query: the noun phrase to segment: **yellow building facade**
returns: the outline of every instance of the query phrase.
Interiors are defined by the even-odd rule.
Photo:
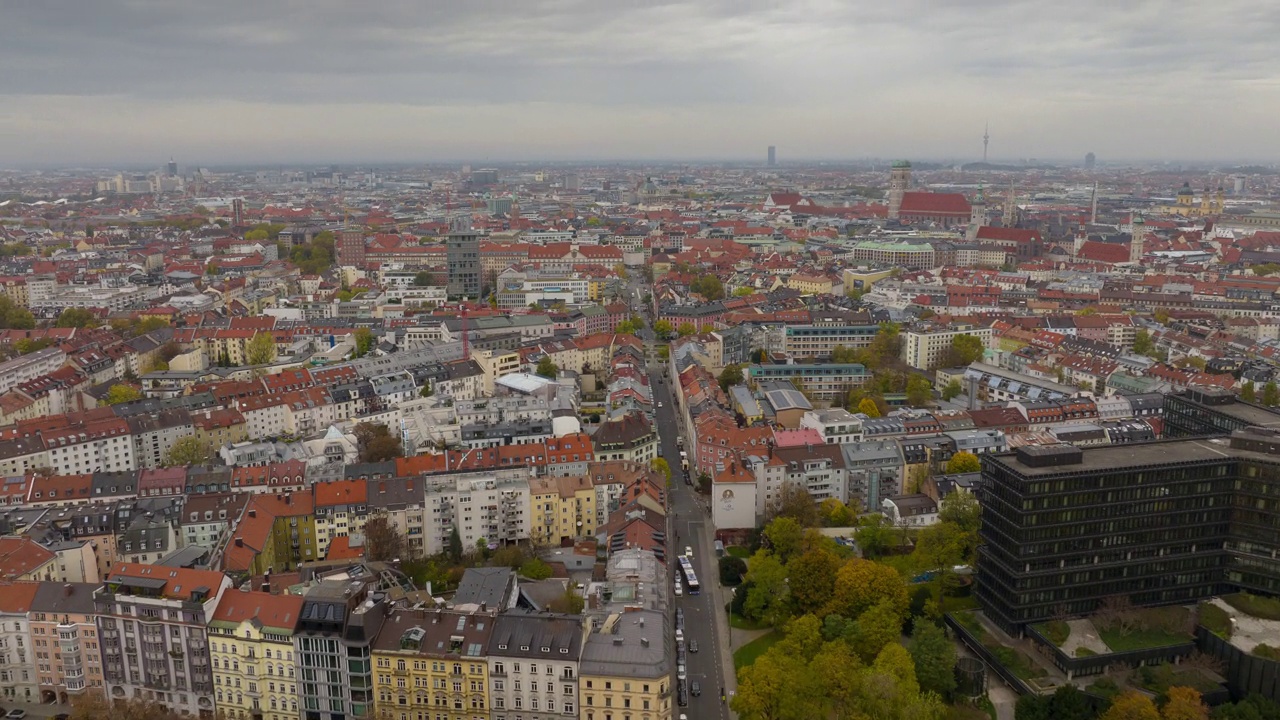
[[[588,477],[543,477],[530,481],[530,494],[532,510],[531,533],[537,543],[559,544],[563,539],[573,539],[595,535],[597,530],[597,494],[593,481]]]
[[[400,610],[386,619],[371,649],[374,680],[375,717],[381,720],[490,720],[489,677],[486,653],[495,618],[487,614],[418,610]]]
[[[264,720],[295,720],[298,716],[294,653],[292,639],[303,606],[303,598],[299,596],[228,590],[224,593],[208,629],[210,654],[213,670],[216,710],[233,720],[250,720],[258,715]]]

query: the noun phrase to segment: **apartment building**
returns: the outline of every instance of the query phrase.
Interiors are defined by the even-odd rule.
[[[531,529],[530,495],[529,482],[524,478],[512,478],[510,474],[500,475],[477,473],[459,476],[451,476],[432,482],[426,500],[424,536],[427,552],[433,554],[446,548],[452,531],[457,528],[465,548],[475,547],[477,541],[482,538],[494,543],[507,543],[529,538]]]
[[[906,363],[915,368],[923,370],[930,370],[935,368],[944,360],[956,337],[966,335],[977,337],[985,347],[990,347],[993,337],[993,330],[989,327],[984,328],[970,325],[958,325],[950,327],[936,327],[924,329],[911,329],[903,333],[903,343],[902,358]]]
[[[875,324],[845,325],[834,324],[815,324],[811,325],[787,325],[784,330],[784,349],[787,354],[798,359],[829,359],[837,346],[849,349],[861,349],[869,347],[879,331],[879,326]]]
[[[37,669],[38,654],[31,646],[30,621],[28,615],[33,608],[39,582],[9,582],[0,582],[0,697],[7,701],[36,702],[40,699]]]
[[[0,363],[0,394],[6,393],[21,384],[58,370],[66,363],[67,354],[58,347],[49,347]]]
[[[380,716],[413,718],[428,717],[444,720],[489,720],[489,666],[485,655],[494,627],[494,617],[488,614],[432,610],[396,610],[389,616],[372,644],[376,704]]]
[[[512,611],[495,617],[487,651],[490,685],[492,720],[556,720],[567,717],[576,718],[580,709],[578,684],[584,637],[584,625],[580,616],[541,615]]]
[[[832,408],[828,409],[811,410],[804,413],[800,419],[800,428],[810,428],[818,432],[827,444],[841,445],[861,441],[863,437],[863,425],[860,419],[848,411],[842,408]]]
[[[135,446],[128,422],[120,417],[89,421],[84,424],[40,433],[47,450],[47,463],[55,475],[70,475],[103,471],[108,472],[132,471],[137,468]]]
[[[374,717],[373,669],[370,648],[382,628],[385,615],[384,598],[373,590],[367,579],[326,579],[306,592],[300,618],[293,637],[298,679],[298,700],[304,720],[345,720]]]
[[[58,583],[39,583],[29,614],[32,644],[41,702],[67,703],[87,692],[104,692],[102,654],[95,618],[96,613],[93,595],[98,583]]]
[[[816,400],[833,400],[844,395],[851,389],[862,386],[871,376],[864,365],[854,363],[816,363],[812,364],[774,364],[752,365],[747,368],[747,378],[758,383],[779,380],[790,382],[799,389],[811,393]]]
[[[315,503],[315,533],[318,557],[326,557],[330,542],[336,537],[347,537],[362,530],[368,517],[367,481],[362,479],[349,479],[318,483],[312,487]]]
[[[602,423],[593,437],[597,459],[603,461],[621,460],[647,464],[657,456],[658,436],[652,424],[644,414],[637,411],[631,411],[619,418]]]
[[[220,599],[232,582],[220,572],[151,565],[122,563],[117,565],[94,596],[98,635],[102,646],[104,680],[108,698],[141,698],[158,702],[173,711],[212,719],[215,711],[215,696],[206,628]]]
[[[532,479],[529,484],[529,493],[531,508],[531,532],[535,543],[560,544],[563,540],[595,536],[598,522],[596,488],[590,477],[582,476],[548,476]]]
[[[672,634],[661,611],[638,610],[631,612],[611,614],[598,629],[589,634],[584,645],[580,665],[579,691],[581,698],[579,717],[583,720],[668,720],[672,717],[672,694],[669,690],[674,652],[670,645]]]
[[[214,670],[216,711],[233,720],[295,720],[299,717],[293,643],[292,637],[299,621],[304,600],[301,596],[231,590],[223,595],[209,624],[208,635]]]

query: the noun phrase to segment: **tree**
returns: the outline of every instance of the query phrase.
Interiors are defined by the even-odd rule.
[[[950,401],[963,393],[963,388],[958,379],[952,378],[944,387],[940,393],[944,401]]]
[[[105,400],[108,405],[115,405],[140,400],[143,396],[141,392],[134,386],[122,384],[115,384],[110,387]]]
[[[158,702],[136,698],[109,700],[99,691],[91,691],[81,696],[74,697],[69,720],[101,720],[106,717],[115,720],[180,720],[186,716],[170,710]]]
[[[882,322],[868,349],[870,363],[874,371],[887,366],[899,360],[903,342],[900,332],[900,327],[897,323],[889,322]]]
[[[767,545],[780,562],[785,563],[801,551],[803,541],[804,527],[795,518],[787,516],[781,516],[769,522],[763,530],[763,538]]]
[[[956,655],[955,646],[940,627],[931,622],[923,622],[915,625],[913,634],[906,647],[913,660],[916,674],[922,690],[935,693],[946,699],[956,687],[955,671]]]
[[[366,327],[356,328],[353,334],[355,346],[353,357],[358,358],[366,356],[374,348],[376,341],[372,330]]]
[[[818,716],[813,710],[814,694],[805,692],[808,676],[808,665],[803,658],[785,655],[780,652],[769,651],[757,658],[754,663],[738,671],[738,686],[731,708],[745,720],[801,720]]]
[[[721,389],[727,392],[729,388],[737,385],[741,385],[744,381],[744,374],[740,365],[735,364],[731,364],[724,367],[718,378]]]
[[[746,592],[744,607],[744,614],[748,617],[778,628],[790,618],[790,605],[785,566],[771,553],[762,549],[754,554],[748,564],[746,580],[750,585]]]
[[[1160,715],[1151,699],[1147,696],[1139,692],[1131,690],[1119,696],[1114,700],[1110,708],[1101,716],[1101,720],[1160,720]]]
[[[709,494],[712,488],[713,480],[710,474],[706,472],[700,472],[697,477],[697,488],[700,493]]]
[[[896,645],[902,631],[902,626],[905,615],[898,610],[891,601],[885,601],[876,604],[861,614],[855,622],[852,636],[849,640],[856,653],[865,661],[869,662],[873,660],[889,645]]]
[[[194,436],[184,436],[175,441],[171,446],[166,456],[165,465],[169,467],[203,465],[209,461],[210,450],[207,444]]]
[[[909,598],[905,581],[897,571],[888,566],[860,558],[850,558],[837,571],[831,597],[827,607],[821,614],[837,614],[850,618],[857,618],[872,607],[887,601],[900,617],[905,617],[909,604]],[[754,563],[750,566],[754,571]]]
[[[552,576],[552,570],[550,566],[540,559],[535,557],[530,559],[519,567],[518,574],[532,580],[544,580]]]
[[[846,364],[856,362],[859,356],[859,351],[853,348],[848,348],[842,344],[838,344],[832,348],[830,356],[830,362],[838,364]]]
[[[98,319],[90,310],[82,308],[65,308],[56,320],[55,327],[62,328],[93,328],[98,326]]]
[[[463,545],[457,524],[451,530],[447,546],[447,554],[450,560],[455,563],[461,562],[463,553]]]
[[[1133,345],[1133,351],[1138,354],[1143,355],[1149,355],[1154,351],[1155,347],[1150,332],[1145,329],[1138,329],[1135,333],[1135,337]]]
[[[266,229],[261,227],[255,227],[255,228],[245,233],[244,238],[248,242],[265,241],[268,239],[268,233]]]
[[[957,488],[942,499],[939,516],[940,521],[954,524],[962,531],[976,536],[979,530],[981,521],[981,508],[974,494],[967,490]]]
[[[660,319],[655,322],[653,326],[653,330],[659,339],[669,339],[674,332],[672,324],[668,321],[664,319]]]
[[[978,336],[963,334],[952,337],[951,347],[953,362],[953,366],[965,366],[982,359],[985,348],[983,342]]]
[[[1254,382],[1251,380],[1246,380],[1241,387],[1241,399],[1246,402],[1256,402],[1256,388]]]
[[[1167,693],[1168,699],[1161,709],[1161,720],[1208,720],[1209,714],[1208,708],[1203,701],[1200,692],[1190,687],[1175,686],[1169,688]]]
[[[718,565],[721,584],[725,586],[736,586],[741,584],[743,577],[747,571],[747,564],[743,559],[736,557],[727,555],[719,558]]]
[[[433,278],[431,273],[427,271],[421,271],[415,275],[413,283],[415,286],[422,287],[432,285]]]
[[[709,301],[722,300],[725,296],[725,291],[722,283],[717,276],[711,274],[707,274],[699,277],[692,282],[689,286],[690,291],[703,295]]]
[[[863,518],[859,524],[859,528],[854,535],[854,539],[866,558],[873,559],[885,554],[893,545],[893,529],[889,520],[884,515],[874,514]]]
[[[536,374],[542,377],[553,380],[557,378],[559,368],[549,355],[544,355],[539,361],[536,368]]]
[[[1274,381],[1269,381],[1263,386],[1262,403],[1269,407],[1274,407],[1280,404],[1280,389]]]
[[[668,483],[671,481],[672,473],[670,466],[666,459],[661,457],[652,458],[650,465],[652,470],[662,475]]]
[[[697,330],[696,326],[691,322],[684,322],[679,325],[677,329],[677,334],[679,337],[683,337],[696,334]]]
[[[576,593],[572,587],[566,586],[565,590],[562,596],[551,601],[548,606],[551,612],[573,615],[580,614],[585,606],[585,602],[584,598]]]
[[[744,297],[749,296],[755,293],[755,289],[747,286],[735,288],[732,294],[735,297]]]
[[[34,316],[26,309],[15,305],[10,298],[4,295],[0,295],[0,328],[7,329],[32,329],[35,325]]]
[[[434,395],[434,389],[432,384],[430,380],[426,380],[423,386],[420,391],[420,397],[426,398]]]
[[[360,452],[359,461],[367,463],[385,462],[404,455],[400,438],[392,434],[387,426],[381,423],[364,422],[356,425],[353,432],[356,438]]]
[[[817,527],[820,523],[816,505],[806,487],[799,483],[787,483],[783,487],[777,498],[768,509],[774,518],[785,517],[794,519],[802,528]]]
[[[882,417],[878,407],[873,399],[865,396],[857,405],[857,411],[872,419]]]
[[[246,360],[249,365],[259,366],[268,364],[274,361],[276,357],[276,345],[273,337],[269,332],[261,331],[254,334],[246,346]]]
[[[814,547],[792,558],[786,565],[788,585],[796,614],[816,613],[829,598],[834,585],[835,575],[840,566],[840,559],[833,553],[822,547]]]
[[[854,514],[845,504],[837,498],[825,498],[819,505],[818,509],[824,526],[829,527],[847,527],[853,522]]]
[[[947,474],[954,474],[978,472],[981,470],[981,462],[975,454],[967,451],[961,451],[952,456],[948,461],[946,467]]]
[[[365,541],[365,559],[372,562],[385,562],[399,559],[407,560],[406,553],[407,545],[405,538],[385,515],[376,515],[366,521],[363,530]]]
[[[932,397],[932,387],[929,381],[923,377],[918,375],[912,375],[908,380],[906,385],[907,403],[913,407],[923,407],[931,403]]]
[[[1034,694],[1027,694],[1019,697],[1015,707],[1015,720],[1053,720],[1050,707],[1050,698],[1044,695]]]

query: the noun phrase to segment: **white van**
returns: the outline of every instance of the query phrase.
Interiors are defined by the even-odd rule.
[[[677,580],[675,584],[675,594],[678,598],[683,595],[683,584],[681,581]]]

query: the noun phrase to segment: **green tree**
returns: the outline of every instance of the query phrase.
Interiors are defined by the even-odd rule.
[[[178,439],[171,446],[166,456],[165,463],[167,467],[203,465],[209,461],[210,450],[207,444],[194,436],[189,435]]]
[[[522,576],[536,581],[546,579],[552,577],[552,570],[550,566],[540,559],[535,557],[527,561],[521,565],[518,572]]]
[[[1057,689],[1053,695],[1049,697],[1049,712],[1053,720],[1094,720],[1098,715],[1088,697],[1073,685],[1063,685]]]
[[[832,348],[830,356],[830,362],[838,364],[845,364],[857,362],[860,353],[855,349],[846,347],[842,344],[838,344]]]
[[[929,622],[916,623],[907,648],[913,660],[916,674],[922,690],[935,693],[944,698],[949,698],[956,685],[955,673],[956,653],[955,646],[939,626]]]
[[[769,651],[762,655],[752,664],[738,671],[738,688],[731,706],[744,720],[806,720],[820,715],[814,706],[816,699],[811,687],[808,665],[803,658],[785,655],[780,652]]]
[[[672,335],[674,331],[671,323],[663,318],[654,323],[653,330],[659,339],[669,339]]]
[[[35,319],[30,311],[14,304],[10,298],[4,295],[0,295],[0,329],[32,329],[35,325]]]
[[[944,497],[941,503],[939,517],[940,521],[954,524],[962,531],[976,536],[980,528],[981,516],[981,508],[976,498],[972,492],[961,489],[956,489]]]
[[[244,238],[245,240],[250,242],[265,241],[268,239],[268,233],[266,229],[260,228],[256,228],[245,233]]]
[[[864,397],[858,404],[857,411],[872,419],[881,417],[880,411],[874,400],[868,397]]]
[[[1015,720],[1055,720],[1051,714],[1049,695],[1027,694],[1019,697],[1015,706]]]
[[[953,455],[948,461],[946,467],[947,474],[954,474],[978,472],[981,470],[981,463],[978,457],[973,453],[966,451],[962,451]]]
[[[731,294],[735,297],[744,297],[749,296],[755,293],[754,288],[743,286],[735,289]]]
[[[725,586],[737,586],[741,584],[743,577],[747,571],[747,564],[743,559],[736,557],[727,555],[719,558],[718,566],[721,584]]]
[[[413,282],[415,286],[422,287],[432,285],[432,274],[427,271],[421,271],[416,274]]]
[[[853,522],[855,515],[848,506],[837,498],[825,498],[819,505],[819,510],[823,523],[827,527],[833,527],[840,528],[847,527]]]
[[[898,362],[900,358],[903,342],[900,332],[900,327],[897,323],[889,322],[882,322],[868,349],[870,365],[873,370],[877,370]]]
[[[269,332],[261,331],[254,334],[246,346],[247,363],[251,365],[265,365],[274,361],[276,357],[276,345],[273,337]]]
[[[1190,687],[1175,686],[1169,688],[1167,694],[1168,698],[1161,710],[1161,720],[1209,720],[1209,710],[1203,700],[1200,692]]]
[[[893,528],[888,518],[879,514],[873,514],[860,519],[858,530],[854,533],[854,539],[865,557],[869,559],[874,559],[887,553],[893,546]]]
[[[363,422],[356,425],[353,432],[356,438],[360,453],[359,458],[360,462],[369,463],[385,462],[404,455],[400,438],[392,433],[384,423]]]
[[[963,393],[963,388],[958,379],[952,378],[942,390],[941,395],[945,401],[950,401]]]
[[[447,554],[450,560],[455,563],[461,562],[463,553],[463,545],[459,531],[456,524],[452,529],[448,539]]]
[[[31,338],[22,338],[14,343],[14,348],[19,355],[26,355],[51,346],[55,343],[49,338],[29,339]]]
[[[729,388],[737,385],[741,385],[744,381],[744,374],[741,366],[736,364],[731,364],[724,367],[718,378],[719,384],[722,389],[727,392]]]
[[[845,561],[837,572],[832,594],[827,607],[821,614],[837,614],[850,618],[857,618],[872,607],[883,602],[889,603],[899,616],[905,618],[910,603],[906,584],[901,575],[891,567],[862,558],[852,558]]]
[[[697,330],[696,326],[690,322],[684,322],[679,325],[677,329],[677,333],[679,337],[683,337],[696,334]]]
[[[56,320],[55,326],[59,328],[93,328],[98,326],[98,320],[95,314],[88,309],[80,308],[65,308]]]
[[[1242,384],[1240,396],[1243,401],[1250,402],[1256,402],[1256,388],[1254,382],[1251,380],[1247,380]]]
[[[785,563],[802,551],[804,531],[804,527],[796,518],[789,516],[780,516],[770,521],[763,530],[763,537],[769,547],[780,562]]]
[[[923,377],[918,375],[911,375],[906,384],[907,403],[913,407],[923,407],[931,403],[932,397],[932,387],[929,381]]]
[[[544,355],[539,361],[536,368],[536,374],[542,377],[553,380],[557,378],[559,368],[549,355]]]
[[[952,361],[951,366],[965,366],[982,359],[985,348],[983,341],[977,336],[965,334],[952,337],[950,357]]]
[[[1262,403],[1269,407],[1274,407],[1280,404],[1280,389],[1274,381],[1269,381],[1263,386]]]
[[[105,402],[109,405],[115,405],[139,400],[143,397],[141,392],[135,386],[120,384],[116,384],[109,387]]]
[[[874,605],[858,617],[853,625],[855,629],[850,641],[856,653],[865,661],[869,662],[873,660],[889,645],[896,645],[901,635],[904,616],[891,601],[884,601]]]
[[[1144,329],[1138,329],[1135,333],[1135,337],[1133,347],[1133,351],[1138,354],[1145,355],[1150,355],[1155,349],[1151,336],[1148,330]]]
[[[746,616],[772,626],[780,628],[790,617],[790,605],[785,566],[771,553],[762,549],[753,555],[748,565],[746,580],[750,585],[745,598],[744,611]]]
[[[376,344],[376,340],[371,329],[366,327],[361,327],[354,330],[354,336],[355,348],[353,354],[353,358],[359,358],[368,355]]]
[[[709,301],[722,300],[725,296],[725,291],[722,282],[717,276],[710,274],[706,274],[701,276],[693,281],[688,288],[692,291],[702,295]]]

